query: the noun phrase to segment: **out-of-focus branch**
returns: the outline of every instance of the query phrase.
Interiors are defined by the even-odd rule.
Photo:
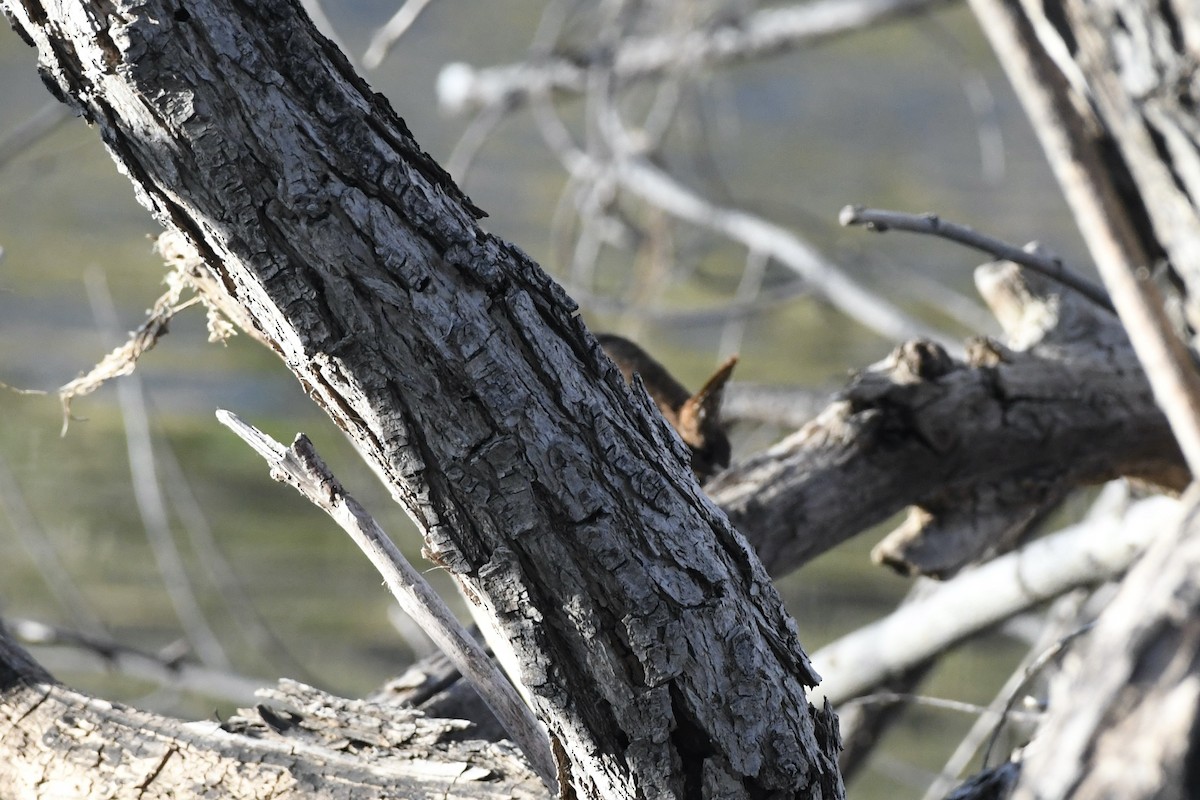
[[[231,663],[219,639],[213,630],[197,597],[172,534],[169,517],[157,470],[143,387],[139,375],[133,372],[135,360],[130,359],[125,379],[117,384],[118,398],[125,431],[131,481],[137,508],[167,595],[189,641],[202,661],[213,668],[228,669]],[[96,269],[86,272],[86,285],[93,312],[108,338],[117,339],[117,314],[103,274]],[[172,309],[166,308],[161,329],[151,334],[155,338],[165,332]],[[119,347],[106,361],[123,351]],[[137,341],[136,336],[125,348]]]
[[[61,103],[51,101],[43,106],[16,126],[8,131],[0,141],[0,168],[4,167],[7,163],[62,124],[71,118],[69,109]]]
[[[938,342],[951,351],[958,352],[960,347],[939,331],[912,318],[881,296],[853,280],[812,246],[781,226],[745,211],[723,207],[711,203],[644,159],[631,157],[620,159],[616,164],[616,176],[625,189],[681,219],[723,235],[749,248],[766,254],[804,278],[811,287],[846,315],[889,340],[896,341],[914,338],[923,338]]]
[[[862,29],[869,25],[947,4],[947,0],[819,0],[798,5],[766,9],[711,29],[678,34],[625,38],[608,58],[613,78],[619,83],[656,77],[671,69],[689,69],[771,56],[802,44]],[[463,63],[446,65],[437,79],[437,93],[441,108],[452,113],[491,107],[510,108],[528,101],[534,95],[556,92],[583,92],[587,87],[589,62],[558,56],[535,62],[477,70]]]
[[[941,800],[954,788],[962,773],[974,759],[979,749],[995,741],[996,735],[1007,722],[1017,720],[1017,715],[1011,711],[1015,699],[1026,687],[1049,651],[1060,652],[1062,642],[1075,637],[1080,629],[1076,628],[1071,632],[1064,632],[1063,626],[1077,621],[1082,598],[1089,594],[1085,589],[1061,596],[1051,607],[1040,635],[1021,663],[1009,677],[954,751],[937,777],[927,788],[921,800]],[[990,762],[984,757],[984,767]]]
[[[107,635],[106,627],[90,601],[83,594],[59,555],[57,548],[38,523],[28,505],[22,492],[5,459],[0,458],[0,514],[7,520],[14,535],[27,552],[49,590],[76,626],[93,635]]]
[[[1082,523],[1028,545],[1023,549],[959,574],[923,599],[906,604],[881,621],[865,627],[814,653],[813,661],[823,678],[818,691],[834,705],[870,689],[891,674],[898,673],[959,641],[1017,613],[1076,587],[1106,581],[1124,571],[1153,539],[1164,523],[1177,517],[1179,502],[1160,496],[1136,502],[1123,515]]]
[[[296,657],[286,643],[279,638],[257,611],[253,600],[246,590],[245,582],[238,576],[217,542],[205,513],[167,439],[162,436],[157,453],[164,487],[173,509],[197,558],[206,570],[216,593],[227,612],[227,617],[241,631],[243,640],[253,652],[279,671],[295,678],[310,681],[314,680],[311,673]]]
[[[597,128],[602,132],[605,150],[612,155],[601,159],[576,147],[570,132],[544,97],[535,102],[534,110],[543,138],[572,177],[585,185],[604,186],[615,184],[674,217],[734,240],[761,257],[773,259],[802,277],[828,301],[852,319],[893,341],[922,337],[937,342],[952,352],[960,352],[959,345],[937,330],[909,316],[885,298],[854,281],[815,248],[790,231],[746,211],[715,205],[654,165],[640,151],[641,145],[625,128],[613,103],[596,99]]]
[[[374,33],[362,58],[363,66],[367,69],[377,68],[397,41],[404,35],[432,0],[406,0],[392,17]]]
[[[113,671],[138,679],[150,681],[166,688],[189,691],[234,703],[252,702],[261,684],[251,679],[220,669],[215,669],[181,660],[150,654],[104,637],[85,634],[27,619],[5,618],[1,625],[25,645],[46,648],[38,653],[39,661],[54,669]],[[60,653],[65,650],[71,651],[69,657]]]
[[[1051,682],[1047,715],[1033,742],[1026,748],[1020,783],[1013,797],[1021,800],[1056,797],[1089,798],[1116,797],[1131,800],[1191,795],[1195,776],[1192,737],[1200,704],[1200,683],[1196,678],[1200,649],[1200,513],[1194,484],[1171,516],[1148,526],[1154,537],[1145,555],[1131,568],[1088,637],[1076,644],[1061,673]]]

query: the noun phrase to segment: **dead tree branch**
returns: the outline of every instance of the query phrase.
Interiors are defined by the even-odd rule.
[[[625,38],[609,57],[613,77],[619,84],[656,77],[670,70],[691,70],[774,55],[801,45],[848,33],[873,24],[946,5],[946,0],[820,0],[798,5],[758,10],[745,18],[723,23],[712,29],[675,34]],[[559,56],[533,62],[477,70],[463,63],[446,65],[437,79],[438,101],[443,110],[456,114],[478,109],[499,108],[509,109],[529,101],[531,97],[559,92],[580,93],[587,88],[588,61]]]
[[[808,705],[804,688],[816,682],[777,592],[741,536],[700,492],[677,440],[648,401],[635,401],[575,314],[572,302],[522,252],[478,227],[479,211],[414,141],[403,122],[289,0],[267,0],[252,12],[223,0],[197,0],[185,12],[159,1],[110,4],[84,15],[16,0],[3,0],[17,28],[36,47],[46,81],[94,125],[142,200],[166,227],[179,231],[213,271],[215,291],[227,296],[291,369],[309,395],[348,436],[424,531],[428,555],[453,575],[505,636],[537,712],[561,750],[560,779],[581,795],[678,797],[739,792],[829,798],[844,796],[834,759],[836,735],[831,716]],[[27,760],[8,737],[3,758]]]
[[[462,627],[444,602],[407,560],[370,514],[346,491],[324,463],[307,437],[302,434],[287,448],[227,411],[218,411],[218,419],[267,460],[273,477],[296,488],[303,496],[331,517],[365,553],[382,576],[400,606],[440,648],[471,683],[525,754],[551,792],[556,790],[556,768],[544,733],[524,702],[476,641]]]
[[[1135,503],[1122,515],[1080,524],[965,572],[937,587],[926,596],[900,607],[888,617],[858,630],[815,653],[813,658],[824,679],[818,691],[834,705],[870,690],[891,675],[898,674],[963,639],[1016,614],[1080,586],[1103,582],[1121,574],[1145,550],[1162,524],[1177,512],[1177,501],[1160,496]]]
[[[1066,267],[1060,259],[1040,253],[1033,247],[1018,248],[962,225],[947,221],[935,214],[914,214],[849,205],[840,210],[839,221],[844,226],[861,225],[872,231],[883,232],[892,229],[938,236],[988,253],[998,260],[1009,260],[1041,273],[1078,292],[1102,308],[1115,313],[1112,303],[1103,289]]]
[[[1117,595],[1101,615],[1092,633],[1076,647],[1075,656],[1051,685],[1048,716],[1029,749],[1014,798],[1055,797],[1091,798],[1120,797],[1134,800],[1164,796],[1164,789],[1186,795],[1193,779],[1192,762],[1197,711],[1200,706],[1200,684],[1195,679],[1200,650],[1200,523],[1194,491],[1188,493],[1181,518],[1176,513],[1170,523],[1153,526],[1157,534],[1151,548],[1126,577]]]
[[[1038,37],[1056,29],[1050,20],[1032,21],[1017,3],[1000,0],[971,0],[971,5],[1024,106],[1110,294],[1193,473],[1200,473],[1200,380],[1193,359],[1167,319],[1162,296],[1149,278],[1153,251],[1147,247],[1144,222],[1136,214],[1144,208],[1157,230],[1171,231],[1165,240],[1182,265],[1195,264],[1200,250],[1200,207],[1177,187],[1180,174],[1200,174],[1194,157],[1200,143],[1198,132],[1180,124],[1180,107],[1191,120],[1197,99],[1179,98],[1177,106],[1136,108],[1132,97],[1147,94],[1139,90],[1154,84],[1186,87],[1190,81],[1181,75],[1153,75],[1137,68],[1170,62],[1195,76],[1197,69],[1195,44],[1180,43],[1192,53],[1152,52],[1151,37],[1129,42],[1128,26],[1136,19],[1139,31],[1160,27],[1166,19],[1148,4],[1133,3],[1117,16],[1111,6],[1095,14],[1077,9],[1075,30],[1085,43],[1078,60],[1084,65],[1089,95],[1081,98]],[[1158,142],[1170,133],[1172,155],[1186,160],[1172,176],[1166,176]],[[1138,196],[1131,202],[1122,202],[1119,184],[1125,177],[1137,183]],[[1111,142],[1100,142],[1096,130],[1112,136],[1125,159],[1115,167]],[[1122,66],[1121,78],[1139,83],[1137,87],[1122,86],[1107,75],[1112,66]],[[1162,47],[1170,51],[1171,31],[1163,31]],[[1182,213],[1191,221],[1181,226],[1176,222]],[[1160,131],[1144,119],[1166,124]]]
[[[1009,335],[1010,348],[995,342],[975,341],[966,362],[955,361],[937,347],[920,341],[906,344],[881,363],[859,374],[831,405],[804,428],[763,453],[735,465],[705,486],[747,538],[773,574],[782,574],[907,506],[916,506],[908,522],[883,544],[876,557],[906,571],[945,575],[984,554],[1011,547],[1043,513],[1073,488],[1128,475],[1180,491],[1190,480],[1165,417],[1160,412],[1117,319],[1054,283],[1008,263],[979,268],[976,282]],[[843,491],[851,485],[871,502],[845,503]]]
[[[0,761],[0,785],[9,797],[127,796],[132,791],[145,800],[199,800],[216,794],[227,798],[262,797],[265,790],[278,796],[350,797],[377,800],[401,796],[431,800],[485,800],[549,798],[543,786],[510,745],[463,740],[465,722],[427,718],[419,712],[335,698],[291,682],[265,694],[259,706],[225,722],[184,723],[89,697],[58,684],[0,629],[0,684],[4,689],[0,710],[5,756]],[[111,758],[116,743],[121,743],[120,759]]]

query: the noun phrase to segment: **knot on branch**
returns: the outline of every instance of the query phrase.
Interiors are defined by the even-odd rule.
[[[890,356],[891,367],[889,371],[893,380],[897,383],[903,384],[921,381],[933,381],[949,373],[957,368],[956,362],[940,344],[927,340],[919,339],[903,343]]]

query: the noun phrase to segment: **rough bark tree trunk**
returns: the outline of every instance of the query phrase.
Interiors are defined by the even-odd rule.
[[[268,0],[250,5],[215,1],[43,5],[36,0],[4,0],[17,30],[36,47],[46,85],[93,123],[141,200],[167,228],[181,232],[212,269],[220,287],[379,473],[425,533],[428,556],[456,576],[513,647],[525,686],[564,757],[560,781],[585,797],[839,797],[843,791],[836,767],[836,724],[805,700],[805,687],[816,681],[776,592],[746,542],[698,489],[677,442],[645,398],[632,396],[579,321],[568,297],[519,250],[489,235],[475,223],[480,213],[414,141],[402,121],[290,1]],[[6,737],[4,759],[22,759]]]

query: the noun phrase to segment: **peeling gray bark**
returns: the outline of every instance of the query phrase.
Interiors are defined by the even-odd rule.
[[[538,713],[565,754],[564,782],[586,797],[692,797],[734,786],[745,796],[839,797],[835,722],[805,701],[805,686],[816,682],[780,599],[747,544],[699,491],[677,441],[647,401],[631,394],[581,324],[568,297],[521,252],[476,226],[478,212],[418,146],[384,99],[374,95],[291,2],[272,0],[249,6],[215,0],[179,6],[163,1],[78,6],[4,0],[16,28],[36,47],[46,84],[93,123],[141,200],[168,229],[179,231],[206,261],[219,287],[377,470],[425,533],[428,556],[456,576],[511,642]],[[25,758],[3,742],[3,759]]]

